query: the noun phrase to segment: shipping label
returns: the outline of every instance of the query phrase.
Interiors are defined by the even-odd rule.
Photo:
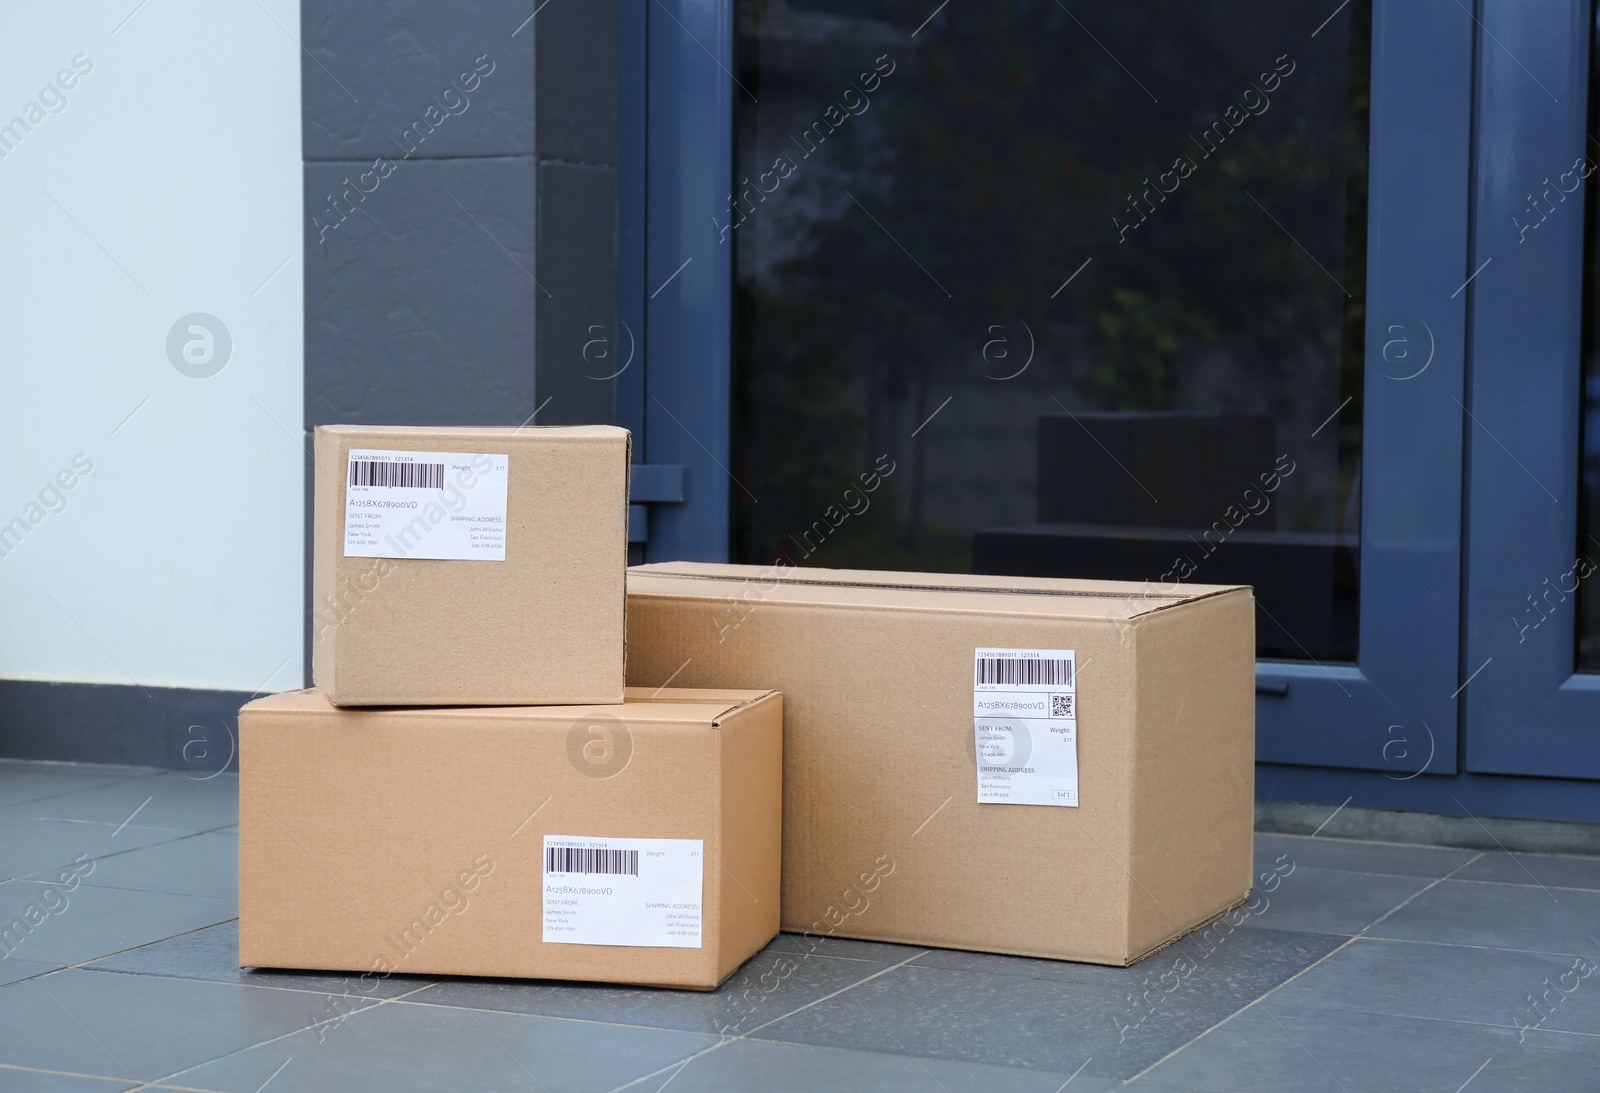
[[[544,837],[543,941],[547,943],[694,948],[702,947],[701,916],[703,881],[703,839],[633,839],[548,835]]]
[[[1076,807],[1079,803],[1076,734],[1075,652],[1071,650],[976,648],[974,668],[974,712],[978,802]]]
[[[345,471],[344,557],[504,561],[505,557],[509,455],[498,454],[365,450],[351,449]]]

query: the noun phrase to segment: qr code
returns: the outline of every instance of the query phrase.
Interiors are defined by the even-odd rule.
[[[1074,696],[1070,694],[1052,694],[1051,699],[1051,718],[1075,718],[1073,703]]]

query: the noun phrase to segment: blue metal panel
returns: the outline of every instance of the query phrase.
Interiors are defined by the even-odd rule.
[[[1551,592],[1573,568],[1577,546],[1584,219],[1583,184],[1573,165],[1600,163],[1600,152],[1586,145],[1590,0],[1483,0],[1474,230],[1473,339],[1471,386],[1464,426],[1471,438],[1465,671],[1478,673],[1465,693],[1466,767],[1472,771],[1600,778],[1600,679],[1575,675],[1575,598]]]
[[[630,500],[634,502],[662,502],[673,503],[682,502],[686,499],[685,480],[685,468],[681,466],[635,463],[631,469],[630,478]]]
[[[1376,0],[1373,17],[1368,284],[1363,444],[1359,668],[1263,662],[1257,672],[1264,685],[1288,683],[1287,694],[1258,696],[1258,757],[1263,761],[1375,769],[1392,773],[1454,773],[1456,766],[1462,448],[1459,399],[1464,391],[1465,294],[1457,291],[1468,275],[1467,234],[1473,21],[1454,0]],[[1401,339],[1411,354],[1404,370],[1387,360]],[[1432,350],[1426,366],[1414,375],[1410,368],[1424,346]]]
[[[735,488],[730,462],[731,323],[732,245],[720,240],[712,216],[725,207],[732,180],[733,0],[655,0],[648,23],[648,186],[646,202],[645,301],[649,369],[645,378],[643,462],[686,466],[686,502],[656,509],[651,518],[649,560],[727,560],[730,488]]]
[[[645,385],[646,361],[645,286],[647,155],[646,142],[647,123],[648,24],[651,0],[621,0],[618,9],[618,145],[617,330],[610,333],[608,351],[616,369],[621,369],[615,380],[615,423],[631,431],[635,460],[645,461]]]

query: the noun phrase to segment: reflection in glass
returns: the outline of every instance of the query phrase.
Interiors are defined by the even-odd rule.
[[[1146,0],[1108,7],[1021,1],[914,5],[893,0],[741,0],[737,8],[736,173],[724,214],[707,228],[736,251],[734,558],[749,562],[1252,584],[1258,589],[1261,656],[1355,660],[1370,3],[1352,3],[1332,18],[1261,0]],[[1384,356],[1403,368],[1403,343]]]

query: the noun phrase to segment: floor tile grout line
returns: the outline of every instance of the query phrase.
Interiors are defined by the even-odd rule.
[[[142,850],[150,850],[170,846],[196,836],[212,834],[226,834],[219,830],[198,831],[187,829],[150,827],[135,825],[125,829],[157,836],[149,842],[120,849],[113,848],[104,853],[89,857],[87,853],[78,856],[90,861],[104,861]],[[114,825],[95,822],[53,819],[38,817],[11,817],[43,823],[75,824],[85,827],[109,828]],[[5,879],[30,879],[33,875],[47,870],[68,868],[77,863],[74,861],[46,866],[29,874],[9,877]]]
[[[109,775],[115,780],[131,780],[168,772],[167,768],[146,766],[138,764],[101,763],[83,761],[0,757],[0,769],[9,766],[31,769],[40,768],[59,772],[86,771],[123,771],[129,773]]]
[[[184,937],[237,920],[236,914],[234,917],[187,930],[162,938],[157,939],[74,963],[59,965],[47,974],[75,970],[111,972],[111,969],[98,969],[91,967],[94,963],[110,959],[154,945]],[[151,976],[158,978],[182,978],[171,976]],[[116,974],[151,974],[149,973],[138,973],[119,972]],[[204,982],[218,982],[208,980]]]
[[[918,952],[896,963],[883,968],[850,984],[752,1028],[742,1036],[749,1036],[763,1029],[831,999],[842,995],[855,988],[905,966],[934,951],[925,947]]]
[[[241,987],[317,995],[332,998],[352,998],[373,1000],[375,1005],[387,1002],[399,1001],[437,984],[439,980],[432,980],[402,994],[376,999],[367,994],[334,992],[322,987],[293,986],[268,983],[242,982],[115,968],[94,967],[94,960],[75,965],[58,967],[46,975],[59,971],[78,970],[103,974],[135,976],[176,982],[204,984],[228,987]],[[218,923],[186,934],[175,935],[170,940],[226,924]],[[95,961],[112,958],[108,957],[95,958]],[[124,953],[137,950],[123,950]],[[507,1012],[503,1011],[484,1011],[489,1012]]]
[[[9,801],[0,807],[6,810],[37,804],[65,796],[130,784],[151,776],[147,775],[132,778],[112,779],[95,785],[79,787],[54,793],[48,793],[41,796]]]
[[[1299,928],[1248,922],[1240,926],[1241,930],[1349,940],[1356,938],[1389,944],[1413,944],[1532,956],[1586,956],[1590,950],[1580,952],[1543,949],[1523,949],[1500,946],[1352,933],[1324,928]],[[968,967],[956,968],[920,964],[916,966],[938,971],[955,971],[965,974],[1069,985],[1068,980],[1055,976],[1019,972],[982,970]],[[999,956],[1005,959],[1013,959],[1003,954],[990,954],[972,950],[929,950],[979,956]],[[1060,966],[1067,969],[1100,967],[1073,961],[1056,961]],[[1428,879],[1413,877],[1419,881]]]
[[[327,1018],[239,1048],[153,1080],[153,1084],[170,1083],[172,1079],[190,1071],[231,1057],[246,1051],[292,1037],[330,1023],[337,1023],[347,1018],[372,1013],[383,1005],[396,1004],[457,1012],[472,1012],[496,1016],[540,1020],[565,1021],[643,1031],[678,1033],[695,1036],[706,1036],[715,1034],[688,1030],[663,1028],[657,1025],[639,1025],[574,1017],[528,1013],[451,1004],[445,1005],[429,1002],[412,1001],[411,997],[440,984],[444,980],[432,980],[400,995],[376,1000],[373,1005],[361,1008],[339,1017]],[[311,993],[329,994],[326,990]],[[712,1050],[718,1044],[702,1050]],[[250,987],[255,984],[238,984]],[[362,997],[356,995],[338,997]]]
[[[1482,858],[1486,852],[1480,851],[1443,876],[1435,879],[1368,925],[1359,933],[1349,936],[1345,941],[1201,1033],[1126,1080],[1130,1084],[1166,1061],[1282,990],[1291,983],[1352,946],[1359,940],[1377,940],[1366,936],[1366,932],[1456,873]]]
[[[814,1006],[845,993],[867,982],[909,964],[932,950],[924,949],[895,964],[888,966],[830,993],[780,1015],[737,1036],[724,1038],[681,1061],[635,1078],[609,1092],[618,1093],[666,1072],[676,1066],[685,1067],[695,1059],[737,1042],[749,1039],[762,1029],[786,1019]]]
[[[536,1014],[518,1010],[496,1009],[479,1006],[471,1006],[454,1003],[440,1003],[423,1000],[412,1000],[411,995],[420,993],[423,988],[387,1000],[415,1006],[425,1006],[439,1009],[470,1010],[475,1013],[484,1013],[545,1018],[553,1020],[565,1020],[627,1028],[654,1031],[681,1032],[694,1035],[720,1035],[716,1032],[689,1029],[671,1028],[659,1025],[645,1025],[616,1021],[607,1021],[596,1018],[546,1014]],[[826,956],[814,957],[819,959],[846,960],[856,963],[868,963],[881,965],[878,972],[854,981],[836,994],[896,967],[909,963],[916,955],[892,966],[883,966],[882,961],[872,961],[862,958]],[[800,1011],[813,1002],[772,1019],[777,1021]],[[785,950],[774,950],[786,956],[801,955]],[[512,979],[506,982],[519,985],[528,981]],[[426,986],[440,985],[450,980],[439,980]],[[602,983],[592,983],[588,986],[607,986]],[[924,950],[919,956],[931,950]]]
[[[178,772],[162,768],[132,768],[109,765],[63,763],[46,760],[31,760],[7,759],[0,763],[19,764],[29,764],[25,771],[20,769],[17,773],[27,773],[41,768],[58,773],[74,773],[72,768],[101,769],[130,770],[128,774],[114,774],[94,775],[107,780],[98,784],[65,791],[69,793],[86,792],[114,785],[129,784]]]
[[[134,846],[89,859],[93,863],[107,861],[133,853],[170,847],[203,835],[219,833],[218,829],[214,831],[201,831],[187,832],[176,838],[140,846]],[[59,884],[61,881],[37,880],[37,875],[49,869],[65,869],[76,863],[65,863],[48,867],[44,870],[36,870],[32,873],[4,879],[43,884]],[[141,888],[129,888],[118,885],[98,885],[80,881],[80,886],[97,888],[156,892],[164,890]],[[204,896],[208,898],[230,899],[237,903],[237,896],[211,896],[201,893],[170,892],[166,894]],[[134,830],[176,830],[168,829],[139,828]]]
[[[415,991],[408,992],[404,995],[375,999],[370,995],[355,993],[341,993],[322,988],[300,987],[267,983],[240,982],[113,968],[101,968],[88,964],[60,968],[56,971],[78,970],[103,974],[132,976],[176,982],[257,989],[316,995],[332,998],[347,998],[371,1000],[375,1003],[393,1001],[406,997]],[[416,990],[432,986],[431,982]]]
[[[1233,1012],[1123,1081],[1125,1085],[1129,1085],[1188,1048],[1239,1017],[1256,1005],[1300,977],[1354,944],[1358,940],[1359,935],[1347,937],[1342,943]]]
[[[324,1018],[265,1039],[250,1043],[212,1058],[203,1060],[152,1080],[151,1085],[171,1086],[175,1084],[172,1080],[184,1074],[258,1048],[331,1024],[335,1027],[347,1018],[377,1009],[391,999],[379,999],[370,1006],[360,1008],[339,1016]],[[334,995],[328,992],[312,992],[323,994],[328,997],[355,997],[359,996]],[[243,986],[254,986],[250,984],[239,984]],[[176,1088],[196,1088],[179,1086]],[[208,1090],[202,1093],[213,1093]]]
[[[348,1017],[371,1013],[381,1006],[391,1004],[418,1006],[451,1011],[481,1013],[505,1017],[522,1017],[540,1020],[566,1021],[644,1031],[678,1033],[694,1036],[716,1035],[701,1031],[597,1020],[589,1018],[542,1014],[460,1005],[452,1002],[445,1005],[413,998],[444,981],[435,980],[399,995],[375,1000],[374,1004],[344,1015]],[[341,1018],[328,1018],[243,1047],[153,1080],[152,1084],[170,1083],[172,1079],[190,1070],[213,1063],[239,1053],[305,1032]],[[242,984],[213,980],[186,980],[173,976],[151,975],[157,978],[176,979],[181,981],[211,983],[226,986],[259,986],[268,989],[295,991],[302,993],[329,994],[326,990],[309,991],[299,987],[278,987],[265,984]],[[831,997],[906,963],[928,952],[924,950],[896,965],[881,969],[873,975],[866,976],[827,997]],[[111,974],[152,975],[149,973],[123,972],[112,969],[85,968],[91,971],[101,971]],[[743,1036],[730,1038],[718,1044],[711,1045],[689,1058],[743,1038]],[[807,1007],[801,1006],[767,1023],[771,1024]],[[659,1074],[687,1060],[679,1060],[654,1073]],[[648,1074],[632,1081],[637,1082],[653,1076]],[[360,995],[340,995],[340,997],[363,997]],[[807,1005],[827,1000],[823,998]],[[852,958],[829,958],[834,959],[856,959]]]
[[[113,968],[102,968],[93,966],[95,962],[133,951],[147,946],[137,947],[72,965],[59,966],[26,978],[36,978],[40,975],[47,975],[62,971],[77,970],[104,974],[138,976],[187,983],[195,983],[228,987],[243,987],[336,997],[342,997],[372,1000],[374,1005],[353,1011],[348,1016],[370,1012],[380,1005],[395,1003],[411,1006],[418,1006],[444,1010],[464,1011],[512,1017],[526,1017],[546,1020],[565,1021],[646,1031],[660,1031],[702,1036],[717,1034],[699,1030],[664,1027],[660,1025],[648,1025],[565,1015],[528,1013],[524,1011],[491,1008],[480,1006],[466,1006],[454,1003],[441,1003],[419,1000],[412,997],[446,981],[437,979],[419,985],[401,994],[375,999],[368,995],[358,993],[342,994],[325,989],[265,983],[245,983],[222,980],[180,976],[162,973]],[[303,1028],[294,1030],[261,1042],[266,1043],[316,1027],[324,1022],[319,1021]],[[207,930],[226,923],[218,923],[161,940],[170,940]],[[850,985],[856,985],[874,976],[866,976]],[[24,978],[6,986],[28,981]],[[879,974],[892,968],[881,968]],[[790,1013],[798,1012],[805,1007],[800,1007]],[[828,958],[833,959],[857,959],[853,958]],[[148,944],[160,944],[159,940]]]
[[[1457,873],[1473,864],[1484,857],[1486,851],[1480,851],[1471,858],[1443,876],[1435,879],[1391,909],[1372,921],[1355,936],[1359,937],[1367,935],[1369,931],[1397,913],[1428,892],[1449,880]]]
[[[162,769],[156,769],[148,773],[123,777],[114,777],[97,785],[81,787],[25,800],[11,801],[0,807],[0,814],[12,815],[9,810],[14,807],[31,805],[81,793],[86,794],[101,790],[133,784],[181,772]]]
[[[717,1040],[718,1041],[654,1071],[640,1076],[608,1092],[619,1093],[636,1085],[641,1082],[657,1077],[670,1070],[682,1070],[698,1058],[716,1051],[736,1041],[739,1037],[730,1037]]]
[[[139,1083],[139,1079],[70,1071],[43,1067],[34,1067],[21,1064],[6,1063],[0,1062],[0,1069],[23,1071],[24,1072],[97,1080],[125,1082],[132,1081]]]
[[[118,824],[108,821],[104,821],[54,816],[43,816],[24,813],[0,811],[0,819],[23,820],[53,824],[66,824],[88,827],[117,828]],[[213,829],[198,829],[183,827],[170,827],[159,825],[145,825],[133,824],[130,829],[135,831],[156,832],[170,832],[181,837],[212,832],[233,824],[222,825]]]
[[[196,892],[186,892],[169,889],[132,887],[121,885],[92,884],[80,881],[76,888],[86,888],[111,892],[129,892],[222,901],[237,904],[238,900],[237,896],[227,896]],[[17,882],[59,887],[62,882],[39,880],[30,876],[10,878],[4,883]]]
[[[459,1012],[494,1015],[517,1018],[523,1017],[541,1020],[563,1021],[635,1030],[676,1033],[697,1036],[714,1036],[718,1033],[700,1030],[664,1027],[660,1025],[645,1025],[619,1021],[611,1021],[588,1017],[578,1017],[566,1015],[529,1013],[521,1010],[493,1009],[483,1007],[412,1000],[408,996],[386,1000],[409,1006]],[[589,984],[597,987],[606,984]]]
[[[1537,890],[1552,889],[1558,891],[1583,892],[1600,895],[1600,887],[1577,887],[1565,885],[1553,884],[1549,885],[1532,883],[1474,878],[1463,878],[1449,877],[1450,882],[1458,884],[1480,884],[1497,885],[1503,887],[1517,887]]]
[[[1477,1028],[1516,1031],[1518,1027],[1514,1024],[1498,1024],[1494,1022],[1459,1018],[1441,1017],[1404,1013],[1388,1013],[1366,1009],[1338,1008],[1307,1002],[1279,1002],[1280,1013],[1283,1007],[1298,1010],[1314,1010],[1323,1014],[1350,1014],[1391,1020],[1396,1018]],[[1600,1032],[1591,1033],[1542,1027],[1534,1029],[1529,1030],[1553,1035],[1576,1036],[1600,1040]]]
[[[0,985],[0,991],[60,971],[67,969],[63,966],[48,964],[45,970],[33,973]],[[29,963],[43,963],[37,961],[33,961]]]
[[[815,952],[807,953],[801,950],[781,949],[772,949],[771,952],[788,957],[837,961],[845,961],[853,963],[875,964],[881,966],[885,965],[886,961],[863,956],[847,956]]]
[[[206,830],[197,830],[183,829],[183,834],[176,838],[143,846],[134,846],[105,855],[93,860],[100,861],[146,850],[169,847],[188,840],[206,835],[219,833],[220,829]],[[180,830],[164,828],[147,828],[143,830]],[[135,824],[135,830],[140,829]]]
[[[1364,940],[1389,944],[1410,944],[1462,949],[1478,952],[1487,952],[1526,956],[1573,957],[1589,956],[1589,951],[1579,952],[1568,952],[1540,949],[1521,949],[1499,946],[1483,945],[1422,939],[1357,934],[1350,937]]]
[[[1359,938],[1351,938],[1349,943],[1340,946],[1298,973],[1204,1031],[1125,1080],[1120,1088],[1131,1084],[1218,1029],[1240,1017],[1297,977],[1346,948]],[[1516,1025],[1501,1025],[1485,1022],[1407,1014],[1394,1014],[1360,1010],[1340,1009],[1303,1003],[1289,1003],[1290,1008],[1300,1010],[1315,1010],[1322,1014],[1351,1014],[1392,1020],[1399,1018],[1468,1027],[1512,1031]],[[1539,1032],[1557,1036],[1577,1036],[1600,1039],[1600,1033],[1585,1033],[1566,1030],[1540,1028]]]

